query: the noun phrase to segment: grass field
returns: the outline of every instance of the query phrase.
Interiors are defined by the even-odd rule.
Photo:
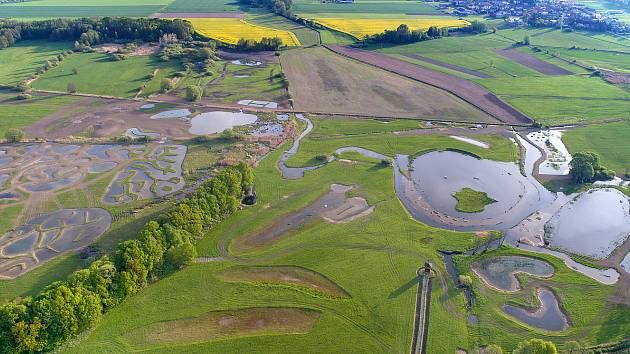
[[[592,125],[565,131],[563,135],[563,140],[567,146],[570,152],[589,151],[594,151],[600,155],[602,165],[614,170],[619,174],[630,173],[630,146],[630,121],[624,121],[615,123]]]
[[[484,321],[478,325],[467,325],[463,293],[454,288],[436,249],[465,250],[480,240],[475,234],[453,232],[431,228],[414,221],[408,216],[394,195],[392,168],[379,167],[379,161],[363,158],[352,164],[334,162],[321,169],[310,172],[301,180],[283,181],[276,167],[281,149],[269,155],[257,168],[255,180],[259,199],[257,205],[240,211],[209,232],[197,245],[199,256],[218,256],[225,250],[237,257],[206,263],[198,263],[157,282],[111,311],[96,328],[64,351],[71,353],[113,353],[135,351],[166,353],[176,350],[186,352],[261,352],[276,351],[279,346],[292,353],[309,352],[316,347],[318,352],[369,353],[405,352],[409,349],[416,292],[415,270],[427,260],[431,260],[437,272],[433,288],[428,343],[430,353],[453,353],[459,348],[471,351],[480,344],[499,343],[509,350],[521,339],[549,336],[520,325],[497,314],[497,308],[506,296],[476,289],[480,285],[475,282],[475,292],[480,294],[473,311]],[[554,288],[566,289],[561,298],[573,319],[574,329],[552,338],[557,343],[583,336],[594,342],[617,339],[626,329],[624,322],[612,322],[616,316],[626,316],[628,311],[604,305],[611,288],[600,285],[569,269],[559,260],[548,256],[557,273],[550,281]],[[346,224],[330,224],[320,220],[296,228],[274,245],[242,251],[235,247],[234,240],[267,228],[276,221],[310,204],[328,191],[331,183],[357,185],[353,195],[364,197],[376,210],[368,216]],[[390,137],[386,143],[382,137],[388,129],[386,124],[373,121],[349,120],[340,121],[339,129],[325,120],[316,120],[315,135],[321,138],[304,141],[309,150],[332,152],[337,144],[334,137],[347,135],[341,144],[358,144],[366,137],[352,134],[374,134],[374,143],[368,147],[384,153],[425,150],[448,147],[461,147],[458,142],[445,136]],[[294,334],[283,333],[275,324],[266,325],[266,315],[255,316],[267,331],[253,336],[248,326],[233,327],[225,322],[228,336],[219,340],[213,331],[219,320],[207,321],[219,311],[228,312],[237,324],[243,311],[262,311],[269,308],[314,311],[320,315],[311,328],[306,319],[300,321]],[[325,277],[331,286],[342,288],[350,297],[330,297],[293,286],[281,286],[260,281],[275,276],[265,270],[283,268],[293,267]],[[461,148],[488,157],[513,160],[514,145],[510,142],[500,143],[498,137],[481,139],[495,139],[490,150],[463,144]],[[507,296],[513,299],[526,299],[525,294]],[[464,269],[469,259],[458,265]],[[317,130],[327,126],[325,134]],[[308,160],[296,157],[296,163]],[[257,272],[247,272],[254,266]],[[297,317],[286,315],[287,320]]]
[[[121,0],[95,0],[87,2],[78,0],[61,1],[63,0],[37,0],[39,1],[13,3],[0,5],[0,18],[4,17],[9,18],[47,18],[70,17],[113,16],[144,17],[158,11],[163,7],[171,2],[171,0],[133,0],[129,1]]]
[[[276,37],[280,38],[284,46],[299,46],[300,42],[294,33],[289,31],[274,29],[274,28],[255,25],[244,20],[235,18],[194,18],[186,20],[191,22],[197,32],[207,37],[229,44],[236,44],[241,38],[259,41],[263,38],[272,38]]]
[[[335,15],[330,17],[351,17],[358,14],[361,16],[386,16],[412,14],[420,14],[424,15],[433,14],[439,14],[440,12],[432,2],[417,2],[401,0],[370,0],[356,1],[352,4],[321,3],[308,0],[297,0],[293,2],[293,11],[297,14],[306,17],[312,17],[323,14],[329,15],[333,14]]]
[[[313,19],[316,23],[329,28],[352,36],[358,39],[362,39],[367,36],[381,33],[385,30],[393,30],[402,24],[407,24],[411,30],[426,30],[430,27],[434,26],[442,28],[458,28],[467,26],[469,22],[453,18],[441,17],[427,17],[404,19],[389,19],[353,18],[322,18],[318,17]]]
[[[467,103],[444,91],[419,83],[371,66],[347,59],[323,48],[310,48],[299,50],[294,50],[281,56],[283,69],[290,82],[289,90],[296,109],[313,112],[334,113],[356,113],[372,116],[386,116],[402,118],[419,118],[449,120],[494,121],[490,117]]]
[[[571,60],[570,55],[592,57],[602,55],[599,64],[605,67],[624,67],[626,58],[630,56],[622,53],[607,53],[600,50],[621,50],[630,48],[625,46],[624,42],[608,35],[590,35],[574,32],[570,33],[553,30],[507,30],[472,36],[456,36],[406,45],[371,49],[427,68],[471,80],[485,87],[524,113],[544,125],[554,125],[622,118],[627,117],[627,112],[630,108],[628,91],[619,86],[612,85],[597,77],[589,77],[590,72],[579,67],[554,58],[554,53]],[[539,46],[539,41],[541,51],[537,52],[527,47],[519,48],[519,51],[575,73],[574,75],[558,76],[547,76],[525,66],[496,54],[495,50],[510,47],[514,42],[522,39],[525,35],[529,35],[533,44]],[[481,78],[462,71],[418,59],[415,55],[453,65],[485,75],[492,78]],[[575,43],[595,49],[599,51],[568,49]]]
[[[251,68],[244,66],[228,63],[224,76],[218,81],[207,86],[205,92],[207,96],[216,100],[227,103],[236,103],[240,100],[249,99],[269,101],[279,103],[286,101],[286,89],[284,89],[284,80],[273,76],[282,73],[282,69],[279,64],[268,64],[264,67],[260,68]],[[237,76],[249,76],[247,77],[235,77]]]
[[[163,12],[171,12],[175,13],[180,12],[226,12],[245,11],[250,9],[241,6],[238,2],[229,0],[174,0],[167,6],[160,11]]]
[[[505,349],[511,349],[521,340],[533,338],[542,338],[559,344],[559,349],[563,348],[563,342],[572,340],[584,343],[605,343],[620,340],[627,334],[630,326],[630,310],[622,305],[608,304],[607,300],[613,291],[612,287],[604,286],[566,267],[561,260],[550,256],[525,252],[511,248],[503,248],[474,257],[455,257],[458,272],[470,275],[474,279],[473,284],[475,298],[473,312],[480,320],[479,324],[469,326],[470,333],[474,333],[473,340],[478,345],[499,344]],[[526,255],[545,260],[554,266],[555,274],[549,279],[543,281],[524,275],[518,277],[524,290],[513,293],[498,292],[489,288],[470,271],[470,264],[478,260],[499,255]],[[566,332],[552,333],[526,326],[503,313],[500,307],[508,302],[528,307],[537,306],[532,294],[533,287],[542,285],[550,287],[559,297],[560,302],[570,318],[571,326]]]
[[[0,103],[0,137],[4,137],[5,132],[11,128],[16,128],[20,129],[32,124],[41,119],[53,113],[66,108],[79,100],[78,98],[66,96],[35,96],[28,100],[24,101],[10,100],[16,95],[12,94],[4,93],[0,95],[0,99],[11,99],[7,102]]]
[[[32,87],[36,89],[66,92],[68,83],[74,83],[80,93],[100,94],[121,97],[132,97],[136,95],[143,83],[149,80],[149,75],[157,68],[165,68],[174,65],[170,62],[164,63],[154,56],[134,56],[122,61],[111,61],[108,55],[97,53],[78,53],[67,58],[57,67],[50,70],[33,82]],[[73,74],[73,68],[77,68],[78,74]]]
[[[21,41],[10,47],[0,50],[0,85],[15,85],[22,80],[27,79],[39,69],[43,66],[46,61],[54,58],[59,54],[66,50],[72,49],[72,43],[68,42],[34,41]]]

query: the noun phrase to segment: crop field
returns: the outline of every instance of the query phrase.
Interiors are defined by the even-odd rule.
[[[597,57],[606,62],[604,67],[623,67],[626,53],[606,53],[601,50],[624,50],[624,42],[611,36],[561,32],[553,30],[501,30],[494,33],[473,36],[449,37],[412,44],[385,48],[373,48],[373,50],[416,65],[476,82],[540,123],[551,125],[624,118],[628,109],[628,92],[621,87],[612,85],[597,77],[588,77],[589,71],[556,58],[552,55],[570,59],[583,54],[586,58],[581,64],[589,65],[588,57]],[[540,41],[548,46],[538,46],[541,51],[535,51],[528,47],[519,47],[515,53],[522,53],[525,59],[536,64],[527,66],[498,54],[502,49],[511,47],[514,42],[522,39],[524,35],[529,35],[534,46]],[[569,49],[573,42],[587,45],[598,50]],[[547,73],[561,73],[565,75],[550,76],[540,70],[548,69]]]
[[[64,1],[60,0],[37,0],[39,1],[13,3],[0,5],[0,17],[13,18],[47,18],[70,17],[113,16],[144,17],[158,11],[172,0],[134,0],[130,1],[118,0],[97,0],[87,3],[83,1],[77,0]]]
[[[175,13],[183,13],[187,12],[192,13],[217,12],[234,12],[247,10],[241,5],[235,1],[227,0],[174,0],[164,8],[160,10],[160,12]]]
[[[300,42],[294,33],[287,31],[252,24],[242,19],[230,18],[191,18],[186,20],[191,22],[197,32],[207,37],[229,44],[236,44],[241,38],[259,41],[263,38],[272,38],[276,37],[280,38],[284,46],[300,46]]]
[[[434,4],[430,2],[417,2],[401,0],[364,0],[356,1],[352,4],[322,3],[318,1],[306,0],[297,0],[293,2],[293,9],[295,13],[305,17],[311,17],[324,14],[335,15],[330,17],[351,17],[358,14],[362,16],[386,16],[411,14],[422,15],[426,15],[439,14],[440,12]]]
[[[292,51],[290,55],[281,55],[282,67],[291,83],[289,89],[296,109],[314,112],[333,113],[356,113],[372,116],[383,116],[451,120],[485,121],[490,122],[492,118],[460,99],[442,90],[345,58],[323,48],[311,48],[298,51]]]
[[[278,15],[266,13],[262,14],[248,14],[246,20],[250,23],[265,27],[288,31],[295,35],[301,45],[306,46],[314,45],[319,43],[318,33],[314,30],[296,23]]]
[[[0,50],[0,85],[15,85],[21,81],[28,78],[44,65],[45,62],[54,58],[59,54],[66,50],[72,49],[72,43],[68,42],[32,41],[22,41],[9,48]],[[21,60],[14,60],[19,57]]]
[[[435,26],[441,28],[458,28],[467,26],[469,23],[465,20],[443,17],[415,17],[407,19],[383,19],[361,18],[313,18],[313,21],[321,25],[340,32],[348,34],[358,39],[362,39],[367,36],[380,33],[387,29],[391,30],[395,29],[402,24],[406,24],[411,30],[426,30],[430,27]]]
[[[70,56],[61,62],[59,66],[48,71],[33,83],[32,87],[36,89],[66,92],[69,83],[76,85],[77,92],[122,97],[134,97],[138,92],[144,83],[150,80],[149,75],[155,68],[168,67],[174,64],[161,62],[154,56],[132,56],[122,61],[112,61],[107,54],[95,53],[78,53]],[[78,70],[77,74],[72,73],[74,68]]]
[[[630,141],[627,139],[630,133],[630,121],[626,121],[613,123],[592,125],[568,130],[563,133],[563,140],[567,146],[570,152],[587,151],[593,151],[599,154],[601,159],[601,164],[610,168],[620,175],[630,172],[630,156],[628,152],[630,148]]]

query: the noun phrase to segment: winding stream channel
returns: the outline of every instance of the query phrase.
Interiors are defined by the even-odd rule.
[[[611,285],[617,282],[620,275],[614,268],[598,269],[576,262],[569,255],[545,247],[545,227],[552,217],[558,214],[562,207],[573,202],[578,195],[567,196],[562,193],[552,193],[532,176],[536,162],[543,156],[538,148],[516,134],[516,138],[525,151],[524,176],[518,164],[481,159],[458,151],[435,151],[410,159],[409,155],[396,155],[393,161],[395,193],[405,207],[415,219],[425,224],[442,229],[468,232],[487,230],[497,230],[504,233],[506,242],[513,246],[534,252],[548,254],[561,258],[567,266],[603,284]],[[491,198],[498,201],[479,213],[462,213],[455,210],[456,202],[452,195],[464,187],[470,187],[485,192]],[[307,123],[307,127],[294,142],[293,146],[282,155],[278,165],[284,177],[288,179],[298,179],[303,177],[305,172],[321,168],[334,159],[316,166],[300,167],[288,167],[285,162],[297,153],[301,140],[313,130],[313,123],[301,114],[295,117]],[[356,152],[368,157],[383,160],[392,158],[361,147],[350,146],[337,149],[335,153]],[[596,208],[607,209],[608,205],[597,205]],[[620,213],[622,219],[626,217],[627,212]],[[617,243],[624,241],[617,238]]]

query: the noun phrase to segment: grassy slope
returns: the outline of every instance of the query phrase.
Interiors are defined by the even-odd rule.
[[[23,128],[73,103],[79,98],[66,96],[34,96],[33,98],[23,101],[18,101],[14,100],[0,104],[0,136],[3,137],[5,132],[10,128]],[[14,95],[0,95],[0,98],[9,97]]]
[[[97,53],[78,53],[67,58],[59,66],[48,71],[32,84],[33,88],[45,90],[66,91],[68,83],[75,83],[79,93],[86,93],[107,95],[123,97],[133,97],[145,81],[149,79],[148,75],[156,68],[167,67],[173,64],[160,62],[155,56],[134,56],[122,61],[111,61],[108,55]],[[76,76],[72,72],[72,68],[77,68],[79,72]]]
[[[59,54],[66,50],[72,49],[72,43],[68,42],[32,41],[21,41],[11,47],[0,50],[0,85],[14,85],[22,80],[27,79],[39,69],[43,66],[46,61],[54,58]],[[0,17],[2,17],[1,12],[2,8],[0,8]]]
[[[567,146],[570,152],[587,151],[592,151],[597,152],[600,156],[602,165],[612,169],[619,173],[630,172],[630,139],[630,121],[597,125],[592,125],[580,128],[567,130],[563,135],[563,140]]]

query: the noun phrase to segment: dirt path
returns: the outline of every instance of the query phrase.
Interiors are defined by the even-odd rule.
[[[533,120],[505,102],[495,95],[484,88],[468,80],[428,69],[378,53],[337,45],[327,45],[325,47],[336,53],[377,67],[424,83],[444,90],[454,95],[476,107],[497,119],[505,123],[528,126],[532,124]]]
[[[441,61],[430,58],[416,54],[404,54],[402,55],[410,58],[418,60],[442,67],[474,76],[481,78],[494,78],[494,76],[475,70],[466,68],[461,66],[455,65]]]
[[[511,60],[545,75],[552,76],[571,75],[575,73],[537,58],[531,55],[521,52],[514,48],[506,48],[504,49],[497,49],[493,51],[498,54],[510,60]]]

